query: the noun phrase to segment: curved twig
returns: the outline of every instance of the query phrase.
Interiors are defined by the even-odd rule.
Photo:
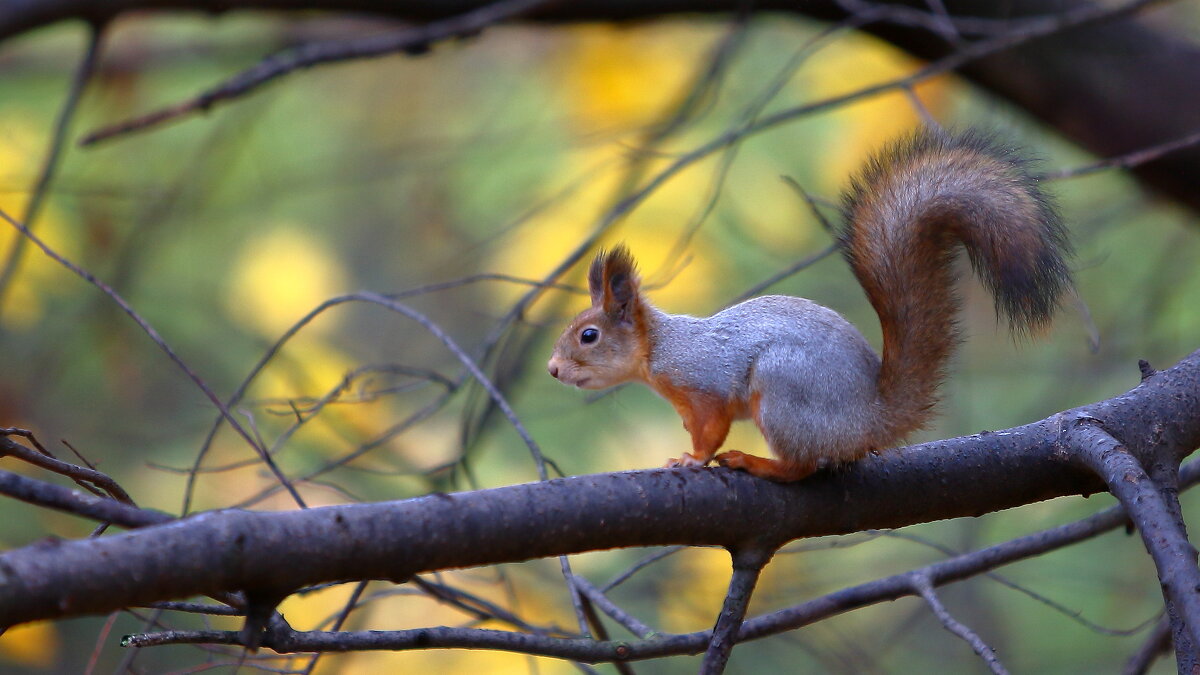
[[[216,104],[243,96],[289,73],[319,65],[375,57],[402,52],[417,55],[429,51],[434,43],[475,34],[496,23],[514,18],[545,4],[550,0],[501,0],[460,15],[421,26],[406,28],[397,32],[348,40],[338,40],[308,44],[269,56],[258,64],[195,97],[139,117],[101,128],[88,134],[80,141],[80,145],[86,146],[133,132],[147,130],[189,114],[210,110]]]
[[[306,504],[295,488],[266,451],[235,418],[229,409],[204,381],[165,341],[159,334],[120,294],[86,270],[67,259],[50,247],[22,223],[14,219],[1,208],[0,217],[6,221],[37,246],[49,257],[102,292],[121,308],[147,335],[214,405],[229,423],[260,456],[279,482],[285,488],[300,507],[305,508]]]

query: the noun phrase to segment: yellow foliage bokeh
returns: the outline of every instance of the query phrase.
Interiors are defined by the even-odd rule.
[[[652,30],[605,27],[576,28],[564,58],[562,80],[569,110],[581,128],[610,127],[626,130],[658,118],[682,95],[715,34],[710,31],[670,25]],[[713,311],[732,294],[714,281],[722,276],[725,252],[705,229],[681,245],[712,189],[715,155],[690,166],[664,182],[600,237],[600,247],[624,241],[631,247],[648,286],[662,285],[649,296],[667,311],[698,313]],[[499,271],[537,279],[558,264],[601,223],[605,214],[622,195],[616,189],[627,176],[629,148],[619,141],[576,149],[566,157],[560,176],[592,176],[560,203],[527,221],[493,259]],[[746,229],[776,249],[801,251],[811,247],[809,241],[817,231],[806,208],[777,177],[787,171],[762,154],[747,153],[728,176],[723,198]],[[919,113],[901,91],[860,100],[840,110],[834,132],[817,136],[811,157],[800,160],[819,164],[823,192],[837,192],[871,152],[919,123]],[[845,37],[818,51],[792,81],[805,100],[819,100],[910,74],[920,66],[916,61],[870,38]],[[917,86],[923,104],[935,114],[945,106],[949,88],[945,77]],[[671,158],[644,159],[643,182],[668,166]],[[581,284],[587,264],[579,264],[567,279]],[[766,133],[792,133],[785,128]]]
[[[638,262],[642,278],[653,301],[674,312],[703,311],[709,309],[715,289],[713,283],[720,266],[720,259],[707,238],[695,237],[684,247],[676,249],[698,207],[697,195],[703,195],[708,186],[701,166],[674,175],[601,237],[599,246],[610,246],[622,241],[628,245]],[[612,202],[623,174],[617,163],[605,163],[617,149],[607,147],[577,151],[571,156],[566,174],[575,175],[599,164],[610,168],[583,185],[561,208],[548,210],[527,222],[515,234],[509,244],[499,249],[493,260],[496,270],[528,278],[540,278],[556,266],[593,231]],[[589,255],[567,279],[583,284]],[[498,293],[510,294],[518,292],[510,288],[497,288]],[[662,162],[652,162],[652,168],[661,168]]]
[[[46,135],[22,112],[7,111],[0,119],[0,208],[10,217],[19,221],[24,218],[32,187],[43,160],[42,155],[45,151]],[[12,279],[0,312],[0,324],[9,329],[29,329],[40,320],[44,312],[44,298],[48,295],[61,295],[70,288],[60,283],[57,275],[66,274],[58,264],[48,258],[31,242],[27,242],[17,273]],[[69,259],[74,258],[79,250],[75,238],[65,231],[66,225],[60,213],[50,203],[44,203],[31,230],[52,249]],[[0,223],[0,261],[6,260],[13,245],[23,235],[5,221]]]
[[[233,317],[268,338],[277,338],[305,314],[346,287],[346,275],[341,264],[332,254],[332,250],[295,224],[279,223],[248,240],[237,254],[228,288],[227,305]],[[304,329],[308,332],[326,330],[332,323],[318,319]]]
[[[667,632],[689,632],[711,628],[713,619],[720,611],[732,572],[730,554],[724,550],[713,548],[693,548],[677,554],[671,561],[672,570],[663,580],[660,595],[666,599],[659,607],[663,630]]]
[[[838,109],[832,132],[824,135],[827,140],[821,150],[822,175],[829,180],[821,189],[836,190],[845,186],[849,175],[856,171],[867,158],[889,141],[918,126],[922,120],[912,101],[901,90],[865,98]],[[831,98],[909,75],[921,67],[918,61],[881,41],[862,35],[846,35],[815,54],[797,83],[811,101]],[[950,91],[949,78],[939,77],[922,83],[914,88],[924,106],[936,117],[947,102]]]
[[[39,621],[15,626],[0,634],[0,663],[5,661],[22,666],[47,669],[53,666],[62,643],[54,623],[47,621]]]
[[[569,28],[566,40],[569,46],[560,79],[565,104],[582,126],[603,129],[623,129],[653,121],[687,93],[686,89],[708,46],[707,36],[717,33],[718,27],[704,29],[691,25],[669,24],[656,25],[652,30],[597,24]]]
[[[323,672],[346,674],[390,672],[473,672],[525,674],[530,672],[530,657],[510,652],[479,650],[413,650],[400,652],[366,652],[328,657]],[[398,630],[427,626],[468,626],[491,629],[512,629],[508,624],[491,621],[476,623],[471,615],[424,595],[412,594],[372,597],[386,586],[373,584],[360,598],[361,605],[352,616],[352,625],[367,625],[377,630]],[[519,615],[537,617],[538,624],[561,623],[570,620],[563,612],[566,605],[556,606],[547,601],[548,594],[543,592],[521,593],[514,606],[510,604],[508,585],[492,573],[476,571],[442,573],[437,579],[503,606],[511,606]],[[316,629],[321,622],[342,612],[354,586],[347,584],[284,600],[279,610],[296,629]],[[549,673],[577,672],[566,661],[538,657],[536,672]],[[510,569],[514,592],[522,588],[536,589],[547,581],[524,579],[524,570]]]

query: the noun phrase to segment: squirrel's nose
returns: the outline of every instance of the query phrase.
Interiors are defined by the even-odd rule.
[[[553,377],[557,379],[559,373],[559,369],[552,359],[548,364],[548,368],[549,374]]]

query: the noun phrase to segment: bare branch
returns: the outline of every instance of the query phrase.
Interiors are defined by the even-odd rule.
[[[0,585],[0,625],[71,614],[106,612],[127,605],[237,589],[265,588],[281,594],[324,581],[355,579],[406,579],[421,571],[530,559],[619,546],[694,544],[734,547],[779,545],[793,538],[884,528],[991,511],[1058,496],[1098,491],[1102,483],[1063,456],[1056,418],[1013,429],[897,449],[794,485],[778,485],[722,469],[658,470],[587,476],[403,501],[328,507],[295,512],[256,513],[229,511],[203,514],[166,527],[144,529],[109,537],[56,544],[52,556],[34,546],[10,551],[2,557],[6,575]],[[1161,448],[1195,448],[1200,442],[1200,351],[1170,369],[1161,371],[1125,395],[1071,413],[1101,416],[1127,438],[1153,438]],[[746,622],[750,634],[769,625],[802,624],[809,609],[779,615],[768,623]],[[939,568],[934,580],[959,578],[969,566],[959,559],[955,567]],[[221,564],[232,541],[240,553],[238,566]],[[531,518],[551,518],[555,528],[530,527]],[[745,512],[772,513],[772,517],[748,524]],[[997,470],[981,474],[977,465],[984,454]],[[304,550],[306,565],[287,564]],[[903,595],[911,584],[895,582]],[[844,602],[859,602],[853,593]]]
[[[137,508],[112,499],[86,494],[9,472],[0,470],[0,493],[28,503],[79,515],[104,523],[108,523],[131,528],[142,527],[173,521],[174,517],[161,512]]]
[[[700,671],[704,675],[720,675],[724,671],[742,626],[753,592],[763,568],[775,551],[753,547],[733,552],[733,571],[723,607],[710,637]]]
[[[740,636],[741,640],[755,639],[812,623],[855,608],[915,594],[911,580],[913,574],[923,575],[935,585],[968,578],[1006,564],[1027,558],[1086,539],[1121,526],[1126,522],[1126,516],[1119,504],[1082,520],[942,561],[925,567],[841,590],[788,609],[748,620]],[[708,631],[683,635],[656,635],[657,639],[634,643],[614,642],[606,645],[586,644],[580,641],[570,643],[549,639],[519,642],[496,648],[520,652],[561,656],[565,658],[607,660],[616,655],[621,659],[649,658],[671,654],[692,654],[701,652],[711,639]],[[358,634],[348,636],[338,649],[413,649],[414,632],[376,632],[364,639]],[[498,644],[503,638],[498,635],[479,635],[468,630],[454,635],[439,634],[439,639],[454,641],[461,646],[477,637],[481,638],[480,646]],[[1200,462],[1193,462],[1184,469],[1183,483],[1190,486],[1200,480]],[[311,633],[287,635],[287,644],[300,651],[315,635]],[[446,647],[455,645],[439,643],[431,646]],[[429,638],[417,631],[417,638]],[[190,635],[188,639],[201,640]]]
[[[1169,620],[1164,616],[1156,624],[1137,651],[1132,655],[1122,671],[1124,675],[1143,675],[1148,672],[1156,660],[1170,649],[1172,629]]]
[[[1071,420],[1065,434],[1075,457],[1102,478],[1127,510],[1156,566],[1166,599],[1176,607],[1194,645],[1200,645],[1200,598],[1195,591],[1200,585],[1200,571],[1197,567],[1197,553],[1178,526],[1170,507],[1164,502],[1156,486],[1136,459],[1127,449],[1100,426],[1100,421],[1085,414]]]

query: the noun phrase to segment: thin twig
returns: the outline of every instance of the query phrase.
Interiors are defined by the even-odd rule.
[[[824,249],[801,260],[747,289],[736,298],[735,302],[740,302],[755,296],[779,282],[807,268],[840,250],[840,243],[834,242]]]
[[[376,304],[403,315],[419,324],[438,339],[460,362],[483,388],[496,406],[500,409],[521,438],[532,455],[540,480],[548,480],[545,459],[539,447],[511,407],[506,398],[483,371],[473,358],[466,353],[452,338],[435,323],[419,312],[403,304],[381,295],[369,291],[356,294],[362,301]]]
[[[403,52],[419,54],[429,50],[433,43],[473,35],[496,23],[519,16],[546,3],[550,0],[503,0],[442,20],[386,34],[348,40],[336,40],[302,45],[268,57],[255,66],[192,98],[148,114],[99,129],[84,137],[79,144],[86,146],[114,137],[152,128],[185,115],[208,110],[216,104],[243,96],[289,73],[319,65],[381,56]]]
[[[106,493],[114,499],[125,504],[136,506],[128,493],[110,476],[93,468],[80,466],[59,460],[42,448],[42,452],[35,452],[11,440],[6,436],[13,435],[24,437],[36,443],[32,433],[26,430],[13,428],[0,428],[0,457],[12,456],[29,463],[70,478],[82,487],[96,494]]]
[[[470,614],[477,619],[502,621],[522,630],[536,634],[546,634],[578,636],[555,626],[543,627],[532,624],[506,609],[481,597],[458,588],[419,577],[414,577],[411,582],[431,597]]]
[[[658,153],[653,146],[682,130],[689,123],[695,123],[711,110],[711,102],[715,101],[735,56],[745,43],[750,27],[750,13],[740,10],[729,25],[728,31],[719,39],[704,61],[704,66],[696,70],[691,86],[687,87],[688,93],[665,121],[657,124],[648,138],[647,147],[634,150],[640,153]]]
[[[569,597],[573,607],[580,633],[585,636],[590,636],[588,610],[585,604],[585,599],[581,590],[576,587],[574,575],[567,555],[559,555],[558,559],[560,564],[560,570],[566,583]],[[604,635],[595,635],[600,639],[605,639]]]
[[[940,601],[928,576],[920,573],[913,573],[911,577],[912,587],[925,601],[931,610],[947,630],[967,642],[971,647],[984,661],[995,675],[1007,675],[1008,672],[1000,662],[994,651],[971,629],[954,618]]]
[[[644,568],[656,562],[674,554],[689,548],[685,546],[672,546],[651,553],[635,563],[599,588],[602,592],[606,593],[626,581],[639,571]]]
[[[84,675],[92,675],[94,672],[104,646],[107,642],[112,628],[121,611],[114,611],[109,614],[97,635],[96,641],[89,659],[88,663],[84,671]]]
[[[1053,180],[1083,176],[1113,168],[1132,168],[1160,158],[1174,152],[1192,147],[1200,144],[1200,131],[1195,131],[1177,139],[1122,155],[1108,158],[1086,165],[1070,169],[1064,169],[1042,173],[1037,177],[1041,180]]]
[[[327,310],[360,299],[355,295],[341,295],[324,301],[293,324],[273,343],[238,385],[225,403],[226,409],[231,409],[241,403],[251,385],[290,340],[304,328]],[[497,281],[532,286],[539,291],[548,287],[577,292],[582,292],[574,287],[556,284],[551,281],[540,281],[498,274],[478,274],[454,280],[427,285],[397,293],[383,294],[386,298],[399,299],[452,289],[487,281]],[[181,513],[185,515],[190,512],[195,489],[196,476],[213,443],[222,423],[229,419],[223,414],[218,414],[207,434],[194,460],[185,486]],[[372,448],[377,447],[396,433],[389,429],[381,438],[369,443],[350,453],[336,466],[353,459]],[[426,409],[419,419],[425,419],[436,411]],[[463,378],[455,378],[452,389],[456,389]],[[311,478],[311,474],[298,480],[302,481]],[[410,424],[403,424],[396,427],[407,428]]]
[[[77,110],[83,93],[94,74],[101,49],[105,28],[105,23],[91,23],[88,43],[74,75],[68,92],[59,111],[48,149],[44,157],[41,171],[33,188],[21,220],[30,227],[34,226],[62,158],[67,133]],[[27,242],[26,238],[18,237],[13,242],[0,270],[0,309],[2,309],[7,292],[11,286]]]
[[[869,18],[874,22],[885,22],[905,26],[923,28],[945,39],[952,44],[961,45],[963,33],[974,36],[993,35],[1022,29],[1026,25],[1043,20],[1045,16],[1030,16],[1017,19],[974,17],[958,17],[947,14],[940,0],[926,0],[934,9],[933,13],[893,3],[868,2],[864,0],[835,0],[847,12]]]
[[[1046,606],[1073,621],[1098,634],[1113,636],[1129,636],[1143,631],[1157,620],[1157,613],[1129,628],[1112,628],[1098,624],[1082,616],[1081,611],[1070,608],[1050,598],[1020,584],[997,572],[985,572],[983,576],[1020,593]],[[961,554],[962,552],[908,532],[890,530],[878,533],[881,535],[914,542],[931,548],[949,557]]]
[[[614,206],[602,219],[596,231],[602,231],[634,208],[662,185],[690,165],[727,146],[739,142],[746,136],[763,132],[805,116],[830,110],[892,91],[908,88],[933,77],[943,74],[982,57],[1069,29],[1133,13],[1147,6],[1169,0],[1134,0],[1113,8],[1091,4],[1059,14],[1023,22],[1021,30],[1009,32],[971,44],[960,50],[930,63],[910,74],[840,95],[786,109],[730,130],[682,155],[639,189]],[[565,263],[573,264],[579,259],[573,255]],[[589,248],[595,240],[590,236],[585,243]],[[576,250],[581,258],[584,252]]]
[[[0,218],[6,221],[41,249],[43,253],[105,294],[121,308],[123,312],[133,320],[168,357],[204,394],[218,409],[231,425],[259,454],[280,483],[285,487],[299,506],[305,508],[306,504],[294,487],[263,448],[259,446],[244,428],[233,416],[225,405],[199,376],[176,353],[150,324],[117,292],[86,270],[67,259],[51,248],[22,223],[15,220],[4,210],[0,208]]]
[[[352,611],[358,606],[358,603],[369,582],[364,580],[357,583],[350,597],[332,625],[331,630],[339,632]],[[312,657],[307,665],[302,672],[305,675],[310,675],[315,669],[323,653],[318,651]]]
[[[143,632],[153,627],[161,626],[159,620],[165,610],[154,609],[148,617],[142,617],[138,612],[131,612],[133,615],[143,619]],[[138,657],[138,652],[134,651],[130,651],[123,655],[114,672],[122,674],[130,672],[133,662]],[[122,640],[122,646],[124,646],[124,640]]]
[[[861,26],[865,21],[857,16],[852,16],[821,31],[798,48],[759,95],[740,112],[733,124],[743,127],[754,123],[791,80],[797,70],[811,57],[843,33]],[[740,139],[722,149],[722,155],[709,187],[709,192],[703,204],[677,239],[667,257],[668,261],[682,257],[688,244],[714,210],[721,196],[729,174],[741,148]]]
[[[162,601],[151,604],[149,608],[172,611],[219,616],[245,616],[245,610],[240,608],[227,605],[217,605],[191,602],[173,601]]]
[[[302,483],[310,481],[335,469],[345,466],[374,449],[382,446],[393,438],[429,418],[441,410],[448,401],[452,392],[444,392],[428,404],[392,426],[380,434],[343,455],[330,461],[306,474],[297,477],[296,481]],[[274,494],[280,489],[278,485],[272,485],[262,490],[257,494],[230,506],[230,508],[244,508],[254,505]],[[452,461],[423,473],[434,473],[457,461]]]
[[[577,576],[575,582],[578,588],[584,592],[594,605],[598,607],[607,615],[639,638],[653,638],[661,633],[655,630],[618,606],[607,595],[585,578]]]

